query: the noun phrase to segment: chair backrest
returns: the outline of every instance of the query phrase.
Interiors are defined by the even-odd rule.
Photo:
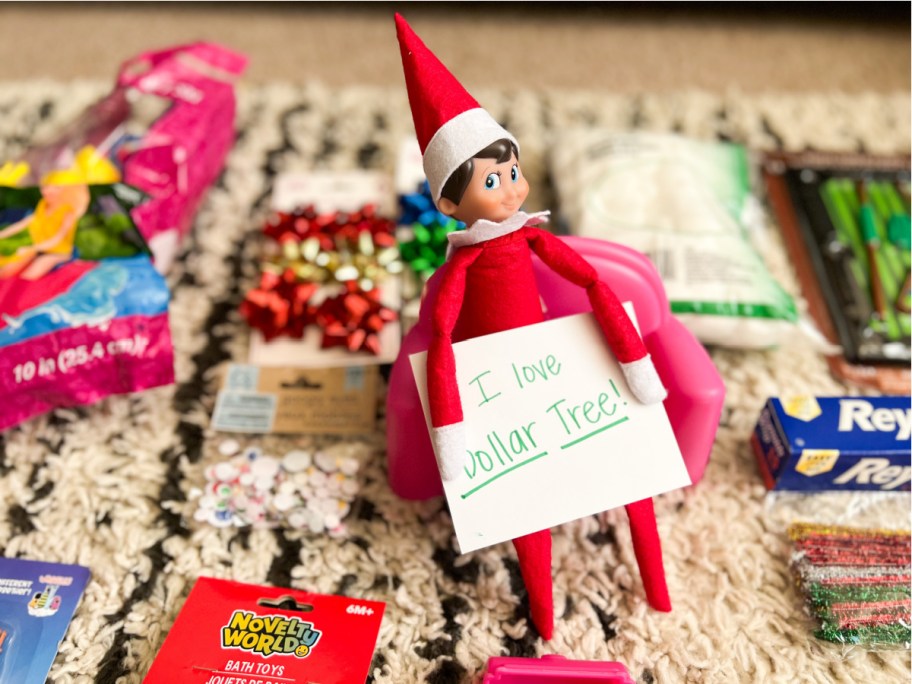
[[[654,266],[640,253],[616,243],[579,237],[562,237],[564,241],[594,266],[601,279],[609,285],[621,301],[633,302],[640,331],[644,339],[660,328],[669,314],[669,304],[660,278]],[[584,290],[566,281],[538,260],[534,259],[534,266],[539,288],[546,307],[548,318],[556,318],[591,309]]]

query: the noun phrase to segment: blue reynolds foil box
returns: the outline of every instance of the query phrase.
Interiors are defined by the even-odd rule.
[[[801,397],[785,399],[771,398],[764,407],[751,440],[767,489],[808,491],[847,490],[909,491],[912,478],[910,435],[912,431],[912,410],[909,397]]]

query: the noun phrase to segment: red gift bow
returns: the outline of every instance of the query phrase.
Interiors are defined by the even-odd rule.
[[[385,324],[397,319],[397,314],[379,301],[379,290],[362,291],[350,282],[346,287],[347,291],[334,297],[326,299],[318,308],[316,314],[316,322],[323,329],[322,348],[344,346],[351,352],[365,350],[377,355],[380,350],[379,333]]]
[[[282,335],[301,338],[307,325],[314,321],[315,312],[309,301],[318,288],[318,284],[311,282],[299,282],[291,268],[286,268],[280,275],[266,270],[261,275],[259,287],[248,292],[240,308],[241,313],[251,326],[261,331],[267,341]]]
[[[292,262],[280,257],[266,262],[258,287],[247,294],[239,309],[249,325],[260,330],[267,341],[282,335],[301,338],[307,325],[315,323],[323,329],[322,348],[344,346],[351,351],[365,350],[379,355],[379,332],[386,323],[397,319],[397,314],[380,303],[377,288],[366,292],[354,281],[345,282],[346,292],[325,300],[318,308],[309,303],[319,285],[299,277],[295,270],[296,265],[309,264],[306,259]],[[321,253],[331,253],[335,250],[344,250],[359,254],[373,254],[375,250],[395,246],[394,223],[377,215],[371,204],[351,213],[318,214],[312,205],[289,212],[277,212],[264,224],[263,233],[281,245],[290,242],[297,243],[316,238]],[[364,243],[364,236],[369,236],[367,248]]]
[[[264,234],[272,238],[281,244],[287,241],[301,242],[310,238],[318,239],[322,250],[338,249],[340,239],[352,247],[357,247],[361,233],[367,233],[373,238],[374,246],[382,248],[395,245],[395,224],[390,220],[377,216],[375,207],[369,204],[357,211],[349,213],[339,212],[328,214],[318,214],[313,206],[311,205],[289,212],[278,212],[268,220],[263,229]]]

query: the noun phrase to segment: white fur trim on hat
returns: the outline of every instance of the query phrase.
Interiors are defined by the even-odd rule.
[[[451,175],[461,164],[492,143],[504,137],[516,144],[518,150],[519,146],[514,137],[494,120],[490,114],[482,108],[474,108],[465,111],[454,117],[438,129],[427,145],[423,160],[424,170],[435,202],[440,199],[443,187]]]

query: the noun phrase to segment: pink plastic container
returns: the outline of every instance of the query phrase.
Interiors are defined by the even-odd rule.
[[[636,684],[625,666],[617,662],[576,661],[567,659],[559,655],[545,655],[538,659],[530,658],[490,658],[482,684],[570,684],[578,682],[606,684]]]
[[[645,344],[669,392],[664,404],[693,484],[702,479],[719,422],[724,396],[722,379],[702,345],[671,313],[663,285],[655,268],[643,254],[615,243],[577,237],[564,237],[565,241],[591,263],[623,302],[632,300]],[[429,280],[426,298],[417,323],[405,338],[391,374],[387,404],[387,443],[388,475],[392,489],[402,498],[420,500],[442,495],[443,491],[415,382],[408,359],[409,355],[426,350],[431,338],[430,302],[436,297],[444,267]],[[534,264],[539,288],[550,319],[592,310],[583,290],[567,282],[535,259]]]

